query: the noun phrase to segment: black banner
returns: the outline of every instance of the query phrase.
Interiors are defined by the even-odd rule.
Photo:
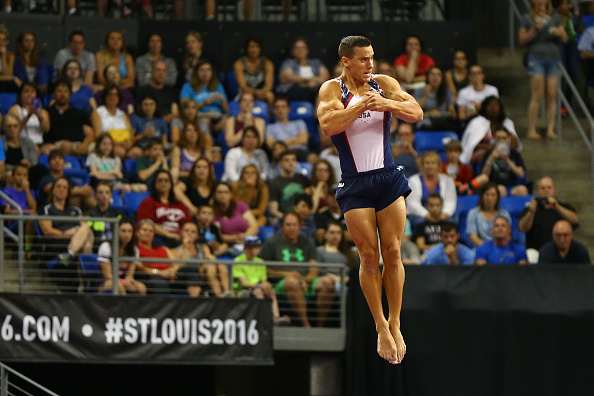
[[[268,365],[273,364],[272,317],[270,302],[265,300],[243,299],[197,299],[166,297],[55,295],[32,295],[4,293],[0,295],[0,361],[55,362],[209,364],[207,365],[230,364]]]

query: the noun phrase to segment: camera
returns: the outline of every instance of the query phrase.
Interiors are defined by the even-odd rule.
[[[548,197],[538,197],[537,199],[536,197],[537,204],[542,208],[544,208],[548,203],[549,205],[549,201]]]
[[[495,149],[499,150],[503,156],[508,157],[509,157],[511,149],[510,144],[505,142],[499,142],[495,144]]]

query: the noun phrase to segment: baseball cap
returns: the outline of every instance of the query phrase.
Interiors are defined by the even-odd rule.
[[[249,235],[245,237],[244,242],[244,246],[259,246],[261,245],[261,241],[259,237],[256,235]]]

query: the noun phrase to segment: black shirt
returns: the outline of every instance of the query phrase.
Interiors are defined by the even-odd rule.
[[[545,209],[539,205],[536,210],[532,227],[526,234],[526,249],[530,248],[538,250],[546,243],[552,240],[552,231],[555,223],[559,220],[565,219],[556,209]],[[558,201],[558,204],[572,211],[577,213],[575,209],[572,205]],[[529,208],[527,207],[522,212],[520,218],[521,218],[528,212]]]
[[[93,231],[95,240],[95,244],[107,240],[111,240],[113,235],[112,230],[113,223],[109,222],[96,221],[88,223]],[[83,215],[90,217],[114,218],[122,219],[122,212],[114,209],[110,206],[106,211],[103,211],[97,206],[93,208],[86,211]]]
[[[570,247],[566,256],[561,258],[555,241],[550,241],[543,245],[540,250],[538,264],[591,264],[591,261],[588,250],[584,245],[574,240],[572,240]]]
[[[140,103],[143,97],[148,95],[154,97],[156,102],[157,111],[161,117],[162,117],[171,113],[171,109],[172,103],[176,102],[178,98],[179,94],[173,87],[166,86],[162,89],[158,89],[149,85],[147,86],[137,88],[136,93],[136,103]]]
[[[82,142],[85,137],[83,125],[87,125],[90,126],[90,118],[82,111],[70,106],[66,111],[62,112],[54,105],[48,108],[50,123],[50,129],[44,136],[44,143],[54,143],[58,141],[65,140],[76,142]]]
[[[498,158],[493,161],[489,178],[490,181],[494,183],[506,186],[514,186],[518,184],[518,178],[506,161],[500,158]],[[525,169],[525,165],[521,155],[516,149],[511,149],[509,159],[517,166]],[[485,162],[493,150],[484,155]]]
[[[416,242],[419,237],[425,237],[425,244],[430,245],[436,244],[441,242],[440,234],[442,221],[440,220],[435,222],[428,220],[426,220],[416,226],[412,238],[412,240]]]
[[[6,158],[6,164],[9,165],[15,165],[21,163],[22,159],[24,159],[23,153],[21,147],[16,148],[12,148],[8,146],[7,145],[5,154]]]
[[[73,221],[52,221],[52,227],[61,231],[65,231],[72,228],[79,226],[81,219],[78,217],[82,215],[81,209],[75,206],[66,206],[63,211],[59,209],[52,204],[48,204],[44,206],[40,206],[38,210],[38,215],[53,216],[64,216],[73,217]]]
[[[186,190],[185,194],[191,202],[197,209],[204,205],[209,205],[210,201],[214,194],[214,190],[211,191],[208,197],[204,197],[200,195],[197,188],[192,186],[190,179],[185,179],[181,181],[183,181],[186,186]]]

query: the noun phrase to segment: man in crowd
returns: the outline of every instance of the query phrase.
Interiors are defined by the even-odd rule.
[[[81,67],[81,76],[86,85],[92,86],[94,73],[96,72],[96,66],[94,54],[84,49],[85,47],[84,33],[79,30],[73,30],[69,36],[69,43],[68,47],[59,50],[54,59],[54,80],[58,79],[61,70],[66,62],[72,59],[76,59],[79,63]]]
[[[413,125],[405,122],[400,122],[397,128],[394,141],[392,142],[391,149],[395,164],[404,166],[404,173],[407,178],[420,171],[418,165],[419,159],[418,153],[414,148],[414,142],[415,138]],[[394,137],[394,134],[390,136]]]
[[[566,220],[559,220],[554,225],[552,234],[553,240],[546,243],[541,247],[539,254],[538,264],[592,264],[588,250],[583,244],[574,240],[574,233],[571,224]]]
[[[307,160],[308,152],[308,142],[309,136],[306,124],[303,120],[299,120],[289,121],[290,106],[288,100],[282,97],[277,97],[274,101],[274,113],[276,117],[276,122],[268,125],[266,132],[266,144],[271,151],[275,142],[280,140],[285,142],[290,150],[294,150],[297,155],[298,160],[302,162]]]
[[[293,209],[293,196],[299,193],[303,193],[309,182],[306,176],[295,173],[297,162],[297,156],[295,152],[290,150],[281,153],[279,163],[281,170],[281,174],[269,182],[270,197],[269,206],[269,212],[272,225],[276,224],[283,214]]]
[[[460,235],[457,228],[456,224],[446,221],[441,224],[441,232],[440,234],[442,242],[433,247],[427,251],[426,260],[422,263],[425,265],[472,265],[474,262],[474,252],[469,248],[463,245],[459,244]]]
[[[491,231],[493,239],[479,246],[476,251],[475,264],[481,266],[487,264],[518,264],[523,265],[528,264],[526,249],[522,246],[512,241],[512,230],[507,218],[502,216],[498,216],[494,219]]]
[[[179,108],[177,103],[178,93],[173,86],[167,84],[168,76],[167,64],[163,60],[159,60],[152,63],[151,76],[147,84],[137,88],[136,93],[136,97],[137,103],[147,96],[155,98],[157,107],[157,111],[169,125],[179,114]]]
[[[482,67],[479,65],[472,65],[469,70],[469,85],[459,91],[457,101],[459,112],[459,117],[461,121],[465,121],[477,114],[484,99],[490,96],[494,96],[499,97],[499,93],[497,88],[491,85],[484,83],[485,76]]]

